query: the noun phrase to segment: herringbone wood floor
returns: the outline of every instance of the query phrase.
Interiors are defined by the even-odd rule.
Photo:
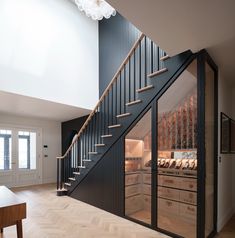
[[[27,201],[27,219],[23,221],[23,226],[24,238],[93,238],[163,238],[167,236],[127,220],[121,218],[97,208],[71,198],[66,196],[57,198],[55,190],[55,185],[42,185],[36,186],[13,189],[14,192],[23,200]],[[16,230],[15,226],[4,228],[4,238],[16,238]]]

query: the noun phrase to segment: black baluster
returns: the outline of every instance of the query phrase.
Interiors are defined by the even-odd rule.
[[[125,106],[126,102],[126,65],[124,65],[123,74],[123,113],[127,112],[126,111],[126,104]]]
[[[140,89],[142,85],[141,82],[141,64],[142,66],[141,61],[141,43],[140,41],[139,50],[139,87]]]
[[[150,73],[153,73],[153,43],[150,39],[151,43],[150,41],[150,58],[151,64]]]
[[[122,114],[122,80],[121,73],[120,71],[119,77],[119,81],[120,87],[119,88],[120,102],[120,109],[119,107],[120,111],[119,109],[119,114]]]
[[[147,46],[146,35],[144,38],[144,86],[148,85],[147,84]]]
[[[131,81],[132,83],[131,76],[131,59],[129,56],[128,65],[128,91],[129,93],[128,102],[130,102],[132,97],[132,92],[131,87],[132,89],[131,84],[132,84]]]
[[[60,189],[61,189],[61,184],[60,186],[61,182],[60,184],[61,171],[60,164],[60,159],[57,159],[57,190]]]

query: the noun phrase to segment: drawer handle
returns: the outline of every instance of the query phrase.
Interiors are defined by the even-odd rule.
[[[192,212],[195,212],[195,209],[191,207],[187,207],[188,210]]]
[[[166,183],[174,183],[174,181],[172,180],[165,180]]]
[[[166,202],[168,206],[172,206],[172,202],[166,201],[168,202]]]

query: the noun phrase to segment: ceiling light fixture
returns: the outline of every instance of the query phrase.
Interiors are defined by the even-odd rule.
[[[106,1],[102,0],[75,0],[76,5],[77,5],[79,10],[82,11],[84,11],[87,16],[90,17],[94,20],[101,20],[104,18],[102,17],[109,18],[116,15],[116,10],[107,3]]]

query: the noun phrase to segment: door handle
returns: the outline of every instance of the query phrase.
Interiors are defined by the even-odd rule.
[[[11,162],[11,164],[16,164],[16,162]]]

